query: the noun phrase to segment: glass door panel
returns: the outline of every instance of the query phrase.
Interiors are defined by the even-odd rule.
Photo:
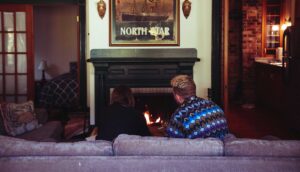
[[[17,51],[20,52],[26,52],[26,35],[23,33],[18,33],[17,36]]]
[[[13,31],[14,29],[14,13],[12,12],[4,12],[4,30],[7,31]]]
[[[14,33],[5,33],[5,37],[4,41],[5,45],[5,52],[15,52],[14,39]]]
[[[6,90],[5,88],[5,93],[8,95],[14,95],[15,93],[15,84],[16,86],[15,81],[15,76],[13,75],[6,75],[5,80],[6,78],[5,86]]]
[[[21,54],[17,56],[17,73],[26,73],[27,71],[27,59],[26,55],[22,54]]]
[[[16,31],[26,31],[26,13],[24,12],[16,12]]]
[[[34,97],[33,92],[33,67],[32,38],[32,5],[13,5],[1,4],[0,9],[0,100],[7,102],[21,102],[25,101]]]
[[[15,102],[15,96],[5,96],[5,102]]]
[[[17,90],[19,94],[26,94],[27,92],[27,76],[25,75],[19,75],[18,78],[18,88]]]
[[[15,73],[15,59],[13,54],[7,54],[5,60],[5,73],[10,74]]]

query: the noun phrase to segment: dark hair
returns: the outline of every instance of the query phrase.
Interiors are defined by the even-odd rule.
[[[112,93],[111,99],[111,103],[119,103],[124,106],[130,107],[134,107],[135,104],[134,97],[130,88],[126,86],[122,85],[115,87]]]
[[[190,97],[191,96],[195,96],[196,94],[196,87],[195,83],[191,77],[187,75],[178,75],[174,77],[173,78],[171,81],[171,85],[173,89],[173,92],[184,98]]]

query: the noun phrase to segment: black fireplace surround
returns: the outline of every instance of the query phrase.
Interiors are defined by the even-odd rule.
[[[103,115],[102,109],[109,104],[109,90],[121,84],[133,88],[142,88],[165,87],[170,87],[170,79],[177,74],[187,74],[191,76],[193,75],[193,66],[196,61],[201,61],[197,57],[197,50],[190,48],[176,48],[172,49],[95,49],[91,50],[91,58],[87,61],[93,63],[95,71],[95,113],[96,125],[98,125]]]

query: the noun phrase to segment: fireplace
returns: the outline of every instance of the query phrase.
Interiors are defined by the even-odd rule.
[[[93,63],[95,70],[95,113],[96,125],[98,125],[103,115],[102,109],[110,103],[110,89],[122,84],[135,89],[144,88],[142,89],[151,88],[160,88],[163,90],[170,90],[170,79],[177,74],[184,74],[193,75],[193,67],[195,62],[198,61],[196,49],[184,48],[178,48],[174,49],[93,49],[91,52],[91,58],[87,61]],[[145,97],[158,93],[150,93],[144,92],[138,93],[133,91],[138,100],[141,94]],[[162,91],[161,94],[165,94],[165,96],[170,98],[170,91]],[[159,108],[158,106],[153,109]]]

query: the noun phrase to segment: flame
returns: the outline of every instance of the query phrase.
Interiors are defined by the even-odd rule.
[[[151,119],[151,113],[150,115],[149,111],[145,111],[147,112],[144,112],[144,116],[146,120],[147,125],[150,125],[156,123],[161,123],[162,121],[160,117],[158,117],[155,121],[154,123]]]
[[[151,125],[153,123],[150,119],[150,114],[147,110],[145,113],[144,111],[144,116],[146,120],[147,125]]]
[[[156,119],[155,123],[159,123],[161,121],[160,117]]]

